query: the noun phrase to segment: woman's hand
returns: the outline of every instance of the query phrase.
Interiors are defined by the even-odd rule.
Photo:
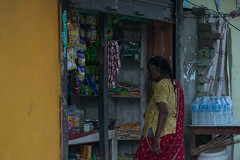
[[[159,155],[161,153],[160,144],[161,139],[160,136],[156,135],[154,139],[153,148],[155,152]]]

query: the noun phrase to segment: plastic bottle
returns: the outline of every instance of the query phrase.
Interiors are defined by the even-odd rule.
[[[200,125],[211,125],[211,121],[210,121],[212,117],[212,107],[209,103],[210,99],[209,97],[202,97],[201,100],[199,107],[200,113]]]
[[[222,115],[222,105],[219,97],[215,97],[214,100],[213,108],[214,114],[215,120],[214,118],[215,125],[221,125],[222,123],[223,118]]]
[[[199,98],[197,98],[193,101],[192,106],[192,124],[194,125],[198,125],[198,119],[199,105]]]
[[[213,102],[214,102],[212,97],[208,97],[207,101],[208,107],[208,114],[207,112],[208,116],[208,120],[207,125],[214,125],[214,117],[213,106]]]
[[[70,130],[69,130],[70,132],[68,133],[80,133],[80,127],[79,123],[80,117],[80,113],[78,109],[77,109],[75,105],[69,105],[68,108],[68,116],[71,117],[71,129],[69,126]],[[70,123],[69,120],[68,123]]]
[[[228,116],[228,122],[231,123],[232,123],[234,118],[233,115],[233,106],[232,101],[230,97],[231,96],[225,96],[224,98],[226,103]]]
[[[228,119],[228,115],[226,102],[224,98],[225,97],[220,97],[220,101],[222,106],[222,116],[223,118],[222,123],[225,124],[229,122]]]
[[[96,149],[94,147],[92,150],[92,160],[97,160],[97,158]]]
[[[233,103],[230,97],[229,96],[230,108],[230,123],[234,122],[234,118],[233,109]]]
[[[205,119],[206,121],[205,114],[207,106],[206,108],[206,102],[204,97],[202,97],[200,101],[199,108],[200,114],[199,118],[200,116],[199,121],[199,125],[205,125],[206,124]]]

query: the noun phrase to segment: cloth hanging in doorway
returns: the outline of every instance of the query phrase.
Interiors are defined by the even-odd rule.
[[[118,42],[114,40],[108,40],[108,88],[115,88],[116,84],[115,82],[116,76],[120,74],[121,60],[120,62],[119,47]]]
[[[204,83],[203,90],[208,92],[212,92],[214,96],[231,96],[230,93],[230,83],[229,62],[229,55],[227,47],[229,30],[229,26],[227,22],[222,18],[211,18],[211,16],[208,20],[209,23],[215,23],[216,25],[217,33],[219,33],[222,35],[222,39],[216,41],[216,46],[214,49],[214,56],[211,62],[211,65],[207,71],[205,77],[208,81],[208,83]]]

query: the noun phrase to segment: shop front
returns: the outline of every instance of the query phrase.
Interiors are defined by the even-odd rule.
[[[78,0],[71,1],[67,0],[62,2],[61,11],[61,22],[60,26],[62,35],[61,47],[62,79],[61,132],[61,147],[63,159],[80,157],[87,159],[112,159],[129,158],[133,157],[139,144],[140,136],[143,123],[143,117],[144,111],[151,93],[151,83],[148,79],[148,74],[146,64],[149,57],[159,55],[167,58],[174,68],[177,65],[174,52],[178,50],[176,46],[177,32],[174,14],[176,10],[175,5],[172,1],[146,1],[142,0],[134,1],[119,1],[113,0],[102,1],[92,0],[90,1]]]

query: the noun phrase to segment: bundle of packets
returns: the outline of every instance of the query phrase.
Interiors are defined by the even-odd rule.
[[[118,137],[123,138],[139,138],[141,137],[140,122],[135,122],[137,123],[129,123],[119,126],[118,130],[117,128],[117,133]]]
[[[73,93],[76,95],[82,94],[85,95],[98,95],[99,76],[99,71],[98,67],[94,66],[85,66],[85,68],[82,68],[78,73],[78,77],[77,81],[73,81],[72,86],[73,84]]]
[[[93,157],[91,157],[92,153],[92,146],[90,145],[85,145],[81,147],[81,158],[83,158],[87,160],[89,160]]]
[[[140,96],[140,88],[138,84],[135,84],[127,82],[118,82],[117,84],[116,82],[116,87],[109,90],[109,94],[112,95],[128,96]]]
[[[76,153],[69,153],[69,155],[68,160],[81,160],[80,154]]]

